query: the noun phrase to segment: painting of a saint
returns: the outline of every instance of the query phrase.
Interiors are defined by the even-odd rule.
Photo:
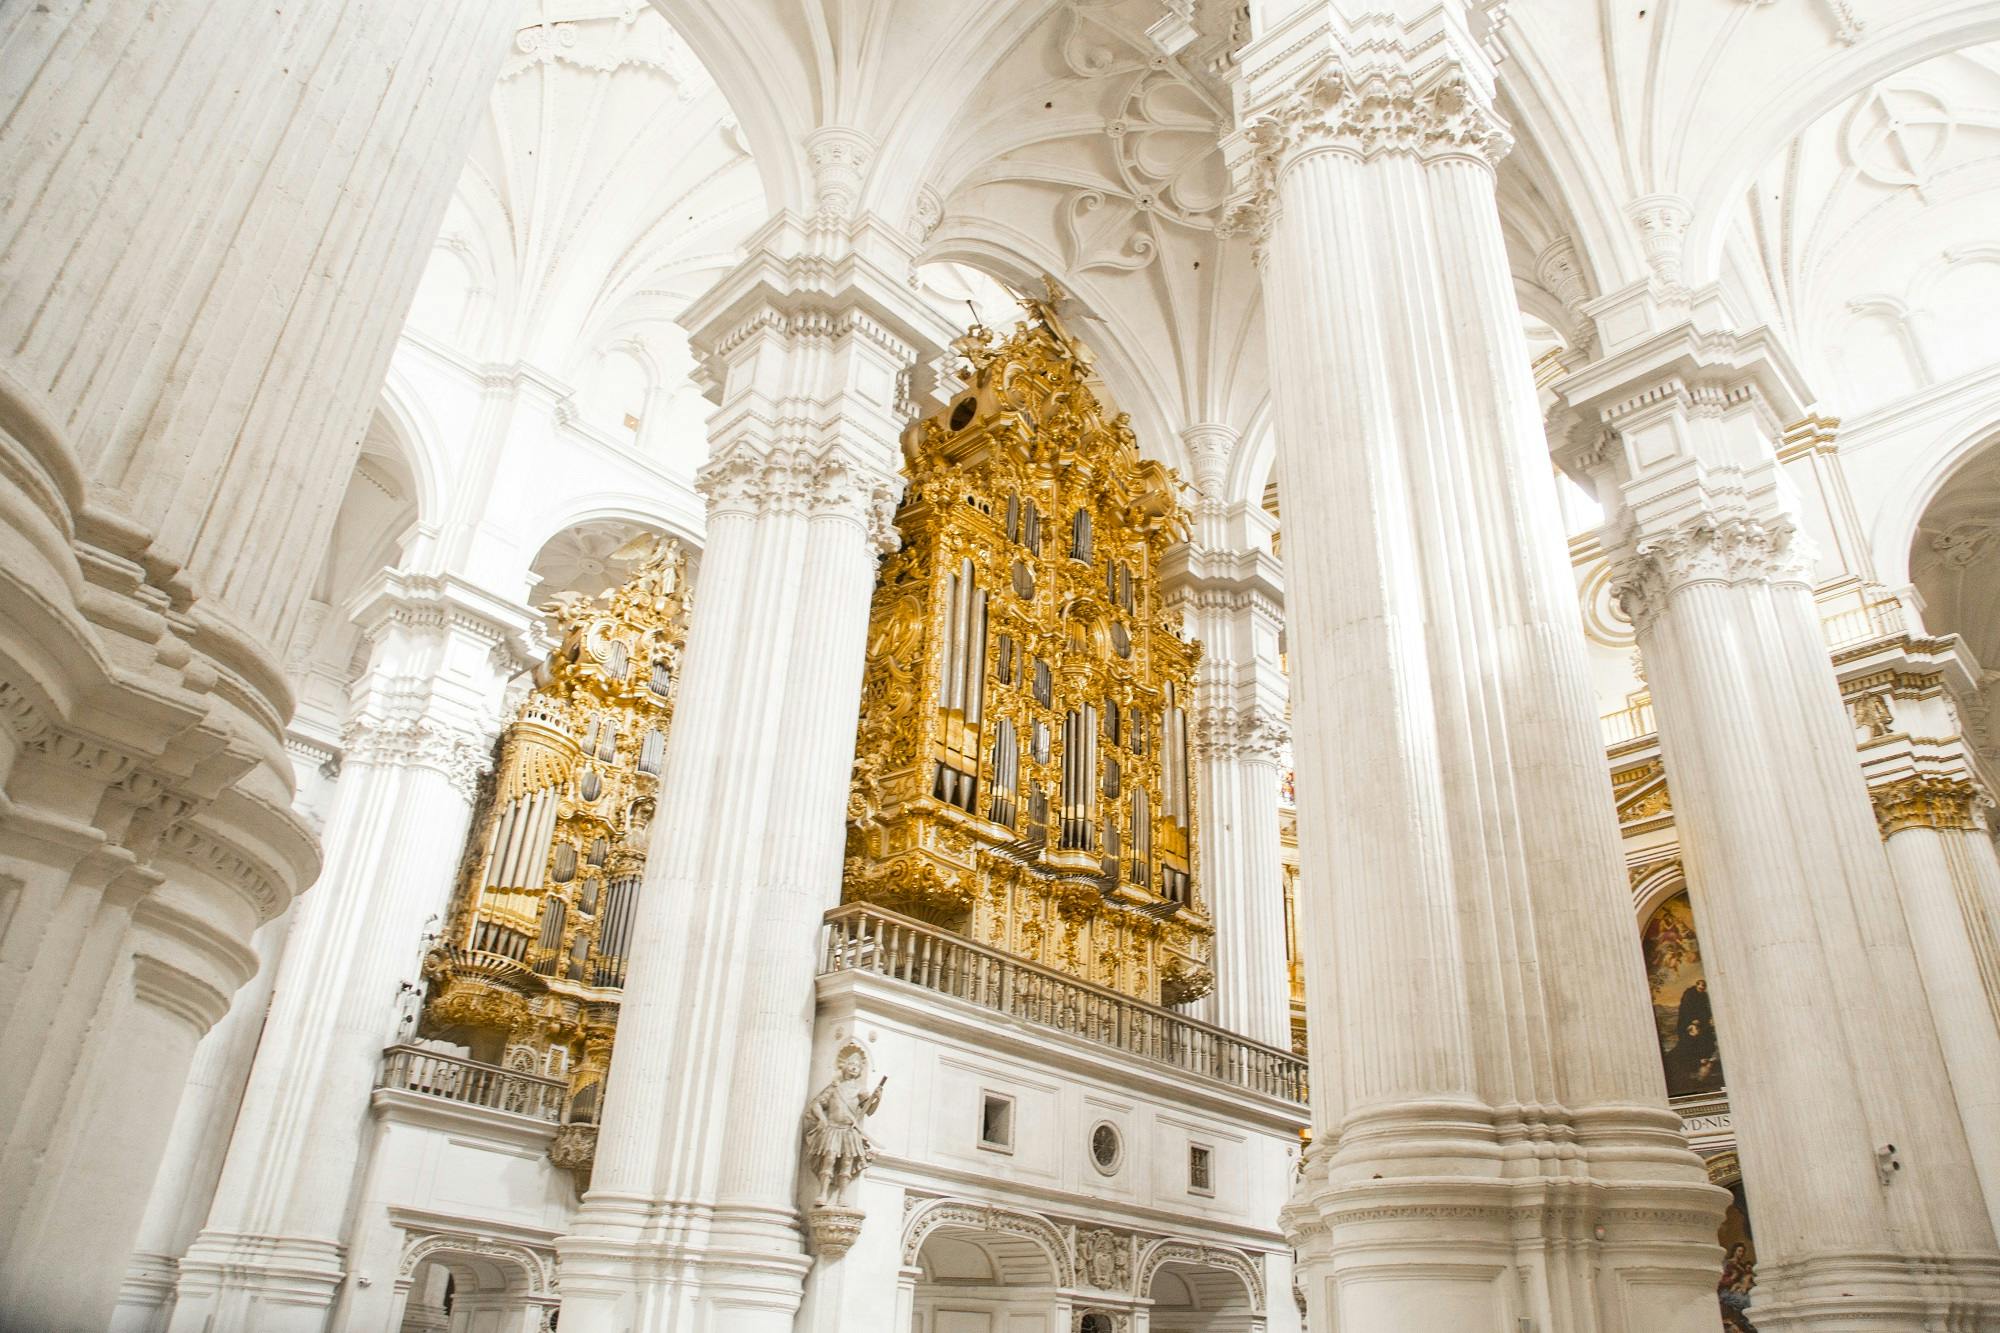
[[[1642,945],[1669,1096],[1678,1097],[1719,1092],[1725,1084],[1710,995],[1703,971],[1691,907],[1685,891],[1660,904],[1648,921],[1642,934]]]
[[[1757,1333],[1748,1316],[1755,1279],[1756,1257],[1743,1187],[1739,1180],[1729,1186],[1732,1198],[1717,1236],[1726,1257],[1717,1290],[1724,1333]]]

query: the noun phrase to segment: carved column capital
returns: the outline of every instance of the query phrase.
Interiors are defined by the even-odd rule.
[[[801,448],[760,448],[741,438],[705,464],[696,475],[696,487],[707,497],[710,519],[729,513],[754,518],[769,515],[790,515],[850,521],[862,530],[877,553],[893,549],[896,539],[893,518],[905,484],[900,474],[844,451],[822,452]]]
[[[1314,151],[1340,153],[1364,162],[1388,155],[1406,155],[1426,162],[1457,158],[1494,168],[1512,147],[1512,139],[1485,92],[1470,79],[1462,66],[1449,59],[1427,67],[1365,66],[1330,54],[1304,70],[1282,91],[1264,96],[1227,147],[1238,192],[1217,230],[1225,235],[1246,234],[1261,244],[1276,217],[1278,181],[1290,163]]]
[[[1262,708],[1241,708],[1224,704],[1199,705],[1196,710],[1193,746],[1197,758],[1259,762],[1275,765],[1281,762],[1290,738],[1289,726],[1285,719]]]
[[[469,805],[475,800],[478,783],[490,759],[492,736],[473,728],[454,725],[412,712],[400,712],[385,716],[362,716],[350,722],[343,736],[343,759],[345,765],[368,764],[386,767],[403,766],[430,768],[444,774]]]
[[[1612,561],[1611,595],[1638,631],[1647,630],[1681,589],[1701,582],[1730,585],[1762,581],[1809,584],[1811,549],[1786,516],[1759,517],[1745,512],[1701,511],[1662,532],[1636,535],[1628,539],[1625,553]]]
[[[1979,827],[1978,810],[1982,792],[1968,779],[1938,775],[1916,775],[1899,779],[1869,788],[1881,834],[1885,839],[1906,829],[1971,830]]]

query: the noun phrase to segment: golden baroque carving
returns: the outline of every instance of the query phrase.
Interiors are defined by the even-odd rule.
[[[845,898],[894,909],[1154,1003],[1190,999],[1209,988],[1212,928],[1196,883],[1196,826],[1188,716],[1198,655],[1162,604],[1156,570],[1183,528],[1176,476],[1141,453],[1128,419],[1103,407],[1089,353],[1068,334],[1057,312],[1064,298],[1052,285],[1048,299],[1028,301],[1032,320],[1003,338],[977,325],[954,345],[967,364],[963,388],[944,411],[912,425],[903,438],[908,485],[895,519],[902,545],[884,561],[872,605],[849,821]]]
[[[1970,830],[1977,827],[1976,806],[1979,790],[1969,780],[1939,776],[1911,776],[1869,789],[1881,834],[1885,838],[1903,830],[1921,827]]]
[[[613,556],[631,565],[626,582],[595,597],[570,592],[543,607],[559,645],[536,671],[533,690],[501,736],[495,772],[482,789],[443,935],[424,965],[430,990],[419,1030],[491,1053],[506,1051],[568,1079],[575,1118],[592,1117],[608,1061],[671,716],[688,608],[685,553],[672,540],[644,537]]]

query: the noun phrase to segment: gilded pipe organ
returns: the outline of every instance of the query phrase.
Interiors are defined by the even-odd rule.
[[[520,1072],[568,1079],[568,1120],[594,1123],[609,1058],[642,879],[686,621],[685,556],[671,540],[643,539],[632,574],[623,585],[595,598],[571,593],[545,607],[559,644],[536,672],[533,689],[500,738],[495,771],[475,813],[468,850],[442,938],[425,959],[429,991],[420,1032],[471,1047],[473,1057]]]
[[[1211,926],[1197,888],[1188,713],[1198,652],[1162,609],[1155,570],[1183,527],[1171,471],[1141,456],[1126,416],[1108,416],[1095,392],[1089,354],[1064,330],[1052,300],[1029,302],[1034,318],[1002,341],[978,325],[954,345],[970,366],[963,389],[943,412],[912,424],[903,437],[908,486],[897,520],[903,546],[886,560],[873,598],[844,895],[929,920],[995,948],[1156,1003],[1183,1003],[1211,987]]]

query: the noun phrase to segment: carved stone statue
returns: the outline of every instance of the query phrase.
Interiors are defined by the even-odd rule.
[[[863,1090],[868,1058],[863,1047],[851,1042],[839,1050],[836,1077],[811,1100],[803,1117],[806,1154],[819,1184],[814,1206],[840,1205],[849,1184],[872,1163],[876,1148],[862,1130],[867,1117],[876,1111],[887,1078],[880,1079],[873,1090]]]

